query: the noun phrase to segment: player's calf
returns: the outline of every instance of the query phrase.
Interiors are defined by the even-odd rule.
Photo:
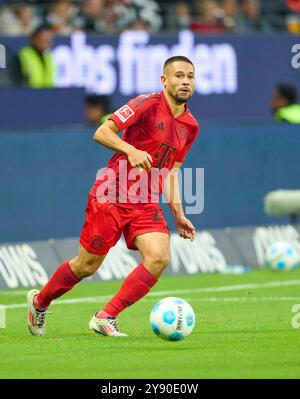
[[[97,331],[104,335],[116,335],[110,329],[116,327],[111,325],[117,316],[124,310],[138,301],[145,296],[156,283],[157,279],[148,271],[142,263],[141,263],[127,276],[116,295],[91,319],[89,327],[94,330],[93,326],[96,322],[101,331],[103,332]]]
[[[71,268],[75,275],[80,279],[86,278],[91,276],[96,272],[99,267],[99,264],[84,262],[79,262],[78,257],[69,261],[70,265]]]
[[[80,279],[82,279],[91,276],[96,272],[103,262],[107,254],[101,255],[97,255],[89,253],[85,248],[81,246],[78,256],[69,261],[70,266],[74,274]]]

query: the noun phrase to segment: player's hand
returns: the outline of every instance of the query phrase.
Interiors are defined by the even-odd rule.
[[[181,216],[176,218],[176,226],[180,237],[182,237],[185,239],[189,239],[192,241],[195,239],[196,235],[196,230],[190,220],[183,216]]]
[[[135,168],[143,169],[147,169],[149,172],[151,168],[151,164],[153,161],[151,155],[144,151],[133,148],[127,155],[128,160],[131,166]]]

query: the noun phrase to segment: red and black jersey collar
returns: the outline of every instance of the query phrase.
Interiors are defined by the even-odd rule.
[[[184,104],[184,112],[180,115],[176,117],[175,118],[172,112],[171,108],[166,97],[165,96],[163,91],[161,91],[162,102],[163,102],[168,113],[171,114],[172,117],[177,120],[180,119],[182,119],[186,114],[188,110],[187,104]]]

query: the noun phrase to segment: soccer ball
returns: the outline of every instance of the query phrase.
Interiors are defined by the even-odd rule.
[[[176,341],[181,340],[191,334],[192,331],[195,325],[195,315],[193,310],[189,303],[180,298],[172,297],[167,297],[156,303],[150,314],[150,324],[153,331],[157,336],[166,340]]]
[[[265,265],[273,270],[280,270],[289,271],[296,268],[300,263],[300,254],[289,242],[285,241],[279,241],[272,244],[267,250],[265,256]]]

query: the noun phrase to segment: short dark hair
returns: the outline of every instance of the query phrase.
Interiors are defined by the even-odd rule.
[[[287,103],[292,104],[296,103],[298,96],[298,92],[296,87],[291,84],[287,83],[281,83],[277,85],[276,86],[275,88],[280,95],[280,96],[284,98],[289,102]]]
[[[86,105],[95,106],[100,106],[104,108],[105,112],[108,112],[108,110],[110,106],[109,101],[109,97],[106,95],[90,94],[85,97],[85,103]]]
[[[40,34],[41,32],[46,31],[50,31],[54,32],[53,27],[49,24],[45,23],[36,27],[32,33],[31,33],[30,37],[33,38]]]
[[[177,61],[181,61],[186,62],[190,64],[194,67],[194,65],[191,60],[184,56],[178,55],[177,56],[173,56],[167,59],[164,64],[163,66],[163,70],[170,64]]]

